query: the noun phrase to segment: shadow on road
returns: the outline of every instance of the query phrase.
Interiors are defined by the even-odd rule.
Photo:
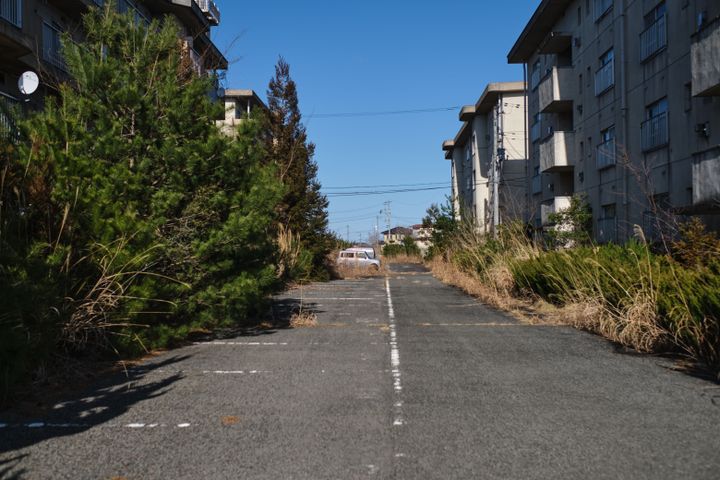
[[[17,455],[13,457],[5,459],[0,459],[0,479],[7,480],[17,480],[22,479],[26,472],[25,468],[17,468],[22,460],[24,458],[28,456],[28,454],[23,454],[21,455]]]
[[[125,413],[134,405],[142,401],[158,397],[168,392],[173,384],[182,379],[182,374],[175,373],[157,381],[140,383],[147,374],[189,359],[189,355],[176,355],[160,361],[147,363],[140,369],[130,369],[125,372],[111,375],[80,393],[62,397],[66,400],[55,402],[50,410],[35,413],[10,409],[0,413],[0,423],[6,425],[1,429],[0,440],[0,478],[22,478],[21,472],[16,468],[26,454],[10,457],[4,454],[16,451],[51,438],[74,435],[111,421]]]

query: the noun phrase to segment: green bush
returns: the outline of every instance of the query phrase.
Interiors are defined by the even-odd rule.
[[[47,97],[45,109],[20,122],[21,136],[16,146],[0,149],[4,182],[0,209],[0,389],[8,386],[59,354],[115,352],[132,353],[177,342],[195,328],[210,328],[244,321],[260,308],[267,294],[277,287],[276,208],[284,191],[272,164],[266,162],[260,118],[244,121],[233,138],[222,135],[213,122],[222,116],[223,106],[209,98],[214,79],[197,76],[184,61],[175,24],[172,20],[145,25],[130,14],[120,16],[110,5],[84,15],[85,42],[77,45],[65,37],[63,51],[72,81],[60,85],[57,98]]]

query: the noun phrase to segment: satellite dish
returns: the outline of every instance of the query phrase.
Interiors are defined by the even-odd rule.
[[[36,73],[32,71],[25,71],[20,77],[18,81],[18,88],[21,93],[25,95],[30,95],[36,91],[39,85],[39,79]]]

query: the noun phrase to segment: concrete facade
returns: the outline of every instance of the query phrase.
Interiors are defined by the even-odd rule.
[[[584,194],[592,210],[595,239],[600,242],[625,242],[633,233],[633,225],[641,225],[648,236],[658,235],[670,215],[699,215],[712,227],[717,229],[720,210],[720,15],[720,2],[714,0],[543,0],[508,55],[509,63],[525,63],[528,79],[528,122],[530,126],[526,220],[537,227],[549,227],[547,213],[564,207],[573,194]]]
[[[104,0],[0,0],[0,100],[9,103],[20,103],[21,96],[17,86],[17,81],[21,73],[28,70],[36,71],[41,80],[41,86],[36,94],[31,95],[29,106],[34,109],[40,105],[45,95],[52,93],[59,82],[67,76],[62,56],[60,39],[63,32],[69,32],[74,40],[81,41],[83,37],[81,15],[90,8],[104,6]],[[149,22],[153,18],[172,17],[178,24],[184,52],[191,68],[202,74],[208,71],[227,69],[228,62],[209,37],[211,27],[219,24],[220,14],[214,2],[210,0],[119,0],[115,3],[120,12],[132,11],[139,21]]]
[[[525,86],[523,82],[490,83],[475,105],[462,107],[459,117],[463,124],[455,138],[444,142],[445,158],[451,162],[452,194],[456,215],[476,222],[480,230],[485,233],[491,232],[496,222],[493,215],[494,193],[493,182],[497,177],[498,187],[499,223],[515,219],[522,219],[525,210],[526,158],[525,152],[526,142]],[[497,176],[492,170],[499,164]]]
[[[245,119],[249,117],[254,109],[259,108],[267,112],[268,108],[253,90],[235,89],[226,89],[222,94],[223,101],[225,106],[225,118],[216,122],[218,126],[225,134],[234,135],[237,125]]]

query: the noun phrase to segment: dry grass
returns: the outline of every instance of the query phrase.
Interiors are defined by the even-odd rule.
[[[401,254],[402,255],[386,256],[382,257],[384,263],[392,264],[405,263],[419,264],[423,263],[423,259],[419,256],[415,255],[411,255]]]
[[[300,309],[300,310],[292,314],[290,319],[289,324],[291,328],[306,328],[319,326],[318,325],[317,315],[313,312],[308,310],[304,310]]]
[[[611,340],[643,352],[652,352],[666,349],[671,339],[669,333],[661,327],[661,320],[658,316],[656,283],[649,259],[636,258],[636,268],[643,281],[629,289],[623,289],[624,297],[620,305],[612,305],[608,302],[598,279],[603,274],[618,285],[622,285],[621,279],[615,279],[596,262],[591,259],[579,265],[567,257],[567,265],[549,264],[545,275],[562,293],[562,306],[554,306],[538,298],[532,293],[518,290],[511,268],[519,260],[536,258],[542,253],[523,236],[514,231],[500,240],[502,248],[486,248],[488,240],[470,228],[461,231],[458,237],[457,247],[463,258],[460,264],[437,258],[428,264],[436,278],[457,287],[492,307],[509,312],[518,319],[535,323],[565,324],[601,335]]]
[[[436,258],[427,263],[434,276],[444,283],[454,286],[494,308],[508,312],[519,320],[530,323],[537,323],[543,321],[553,321],[548,314],[548,309],[555,309],[550,305],[539,300],[517,298],[509,293],[509,290],[499,290],[485,282],[477,275],[463,271],[451,263],[438,258]]]
[[[335,266],[335,276],[339,279],[346,279],[367,278],[384,276],[388,271],[385,262],[382,262],[379,269],[364,267],[357,265],[349,265],[343,264]]]

